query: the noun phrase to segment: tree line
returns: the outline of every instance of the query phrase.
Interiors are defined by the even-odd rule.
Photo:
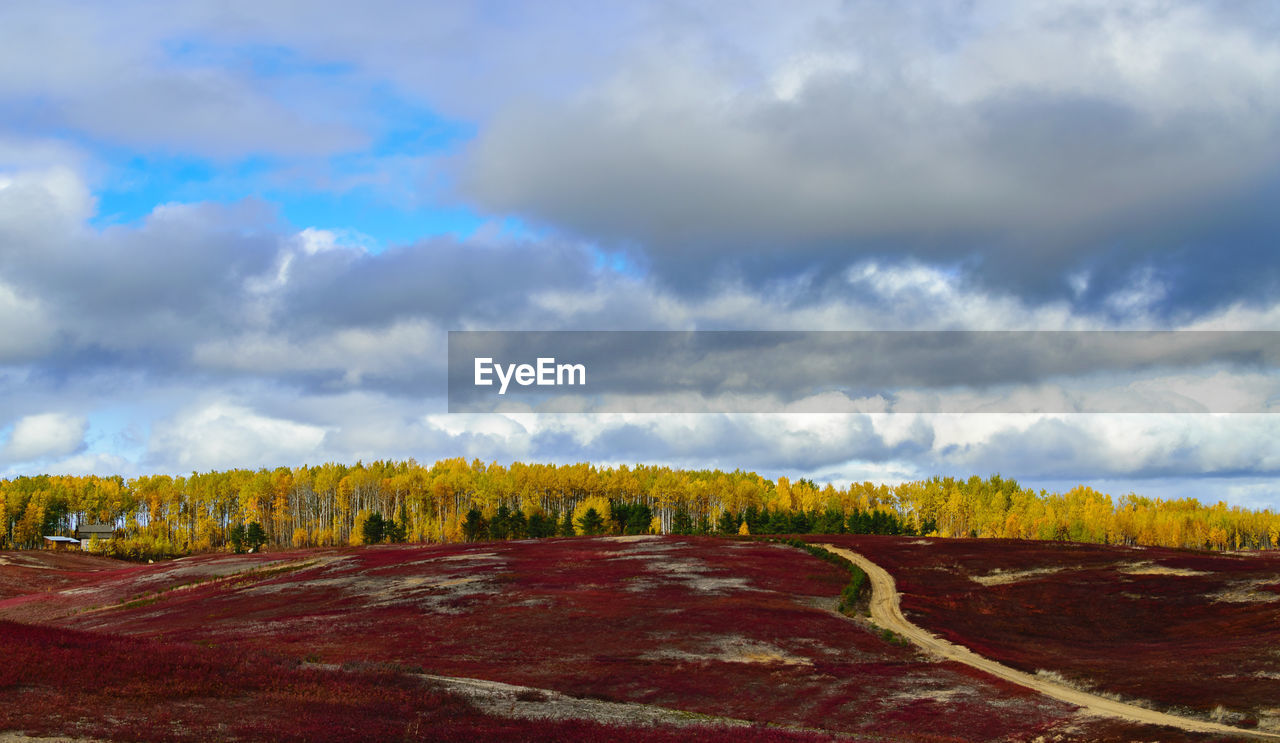
[[[1218,503],[1210,505],[1191,498],[1166,500],[1130,494],[1115,498],[1082,485],[1061,493],[1030,489],[1000,475],[964,478],[938,477],[895,485],[868,482],[819,485],[811,480],[767,479],[753,472],[675,469],[645,465],[604,467],[588,464],[489,463],[453,458],[422,466],[413,460],[199,473],[176,477],[27,476],[0,480],[0,548],[37,548],[45,535],[71,535],[84,523],[110,523],[118,530],[112,547],[128,554],[165,555],[243,547],[251,525],[258,546],[332,546],[387,541],[437,542],[544,537],[571,533],[665,534],[846,532],[1016,538],[1216,549],[1275,549],[1280,543],[1280,514]]]

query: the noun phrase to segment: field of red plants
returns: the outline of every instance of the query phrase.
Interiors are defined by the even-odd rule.
[[[579,538],[439,546],[398,546],[197,557],[152,565],[65,566],[67,584],[32,576],[32,592],[0,599],[0,619],[22,622],[1,627],[0,728],[146,740],[198,740],[209,736],[240,740],[411,740],[507,737],[540,740],[683,740],[690,731],[668,726],[616,728],[581,720],[514,721],[502,713],[475,707],[451,688],[425,683],[421,674],[482,679],[559,692],[582,699],[643,704],[777,727],[699,729],[699,740],[809,740],[840,732],[860,740],[945,741],[1026,740],[1204,740],[1194,735],[1080,717],[1070,707],[955,664],[933,661],[833,612],[846,573],[793,547],[702,538]],[[910,552],[909,540],[888,540],[875,558]]]
[[[75,587],[83,584],[100,580],[105,571],[118,571],[129,567],[126,563],[76,552],[0,552],[0,600],[20,596]]]
[[[53,735],[134,741],[297,741],[301,742],[510,740],[547,742],[636,740],[645,743],[677,743],[691,737],[718,743],[803,743],[830,740],[828,735],[753,728],[604,725],[582,720],[521,720],[483,712],[457,693],[393,667],[366,665],[345,667],[339,672],[316,668],[276,655],[181,643],[158,642],[0,621],[0,731],[17,730],[30,735]]]
[[[1221,554],[1168,549],[1003,540],[960,540],[843,536],[822,539],[859,551],[888,570],[896,579],[907,618],[949,640],[1026,672],[1052,671],[1077,686],[1112,694],[1157,709],[1205,717],[1215,714],[1230,723],[1280,731],[1280,553]]]

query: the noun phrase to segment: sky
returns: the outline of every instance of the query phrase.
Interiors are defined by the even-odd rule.
[[[998,473],[1041,488],[1087,483],[1103,490],[1280,509],[1280,415],[1280,383],[1261,373],[1257,414],[954,413],[448,414],[444,387],[448,330],[1280,330],[1280,10],[1274,3],[1075,0],[617,3],[548,2],[77,2],[16,0],[0,4],[0,476],[44,473],[136,474],[395,458],[665,464],[847,482]],[[1204,369],[1187,384],[1236,384]]]

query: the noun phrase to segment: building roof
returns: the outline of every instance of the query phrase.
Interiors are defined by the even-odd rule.
[[[79,540],[70,537],[58,536],[44,536],[44,539],[48,541],[55,542],[78,543]]]
[[[114,537],[116,529],[115,524],[105,523],[86,523],[80,525],[76,531],[75,536],[81,540],[86,541],[96,537],[100,539],[110,539]]]

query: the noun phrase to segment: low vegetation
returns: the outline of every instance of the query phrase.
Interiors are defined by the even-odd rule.
[[[1029,673],[1055,674],[1072,685],[1164,711],[1280,730],[1280,622],[1280,555],[1272,553],[1220,554],[1179,550],[1000,540],[894,539],[863,536],[825,538],[863,554],[892,572],[902,596],[902,607],[912,621],[950,641]]]
[[[763,540],[633,536],[419,546],[402,545],[201,556],[151,565],[127,565],[86,572],[65,590],[0,599],[0,618],[38,622],[49,631],[0,661],[35,654],[42,645],[66,647],[68,655],[49,654],[50,664],[81,660],[46,674],[39,664],[0,684],[1,728],[146,740],[362,740],[503,739],[550,740],[823,740],[837,732],[853,740],[956,741],[1045,739],[1066,741],[1197,740],[1194,736],[1077,718],[1071,708],[952,663],[938,663],[833,611],[855,576],[843,562]],[[732,718],[758,726],[745,729],[680,730],[664,727],[604,727],[593,717],[542,722],[507,719],[523,705],[550,705],[559,697],[655,705],[705,720]],[[478,711],[446,687],[423,683],[424,674],[501,682],[522,686],[524,698]],[[159,656],[160,676],[139,670],[151,647]],[[70,555],[13,552],[57,563]],[[308,710],[307,699],[335,702]],[[889,543],[925,540],[883,537]]]
[[[518,720],[482,712],[457,693],[391,665],[353,664],[339,670],[320,669],[270,652],[250,652],[236,648],[123,637],[0,621],[0,730],[20,730],[29,735],[86,737],[148,742],[207,741],[342,743],[357,741],[449,741],[454,740],[573,741],[635,740],[644,743],[675,743],[692,738],[718,742],[800,743],[830,740],[830,736],[754,728],[727,728],[708,725],[695,729],[607,725],[584,720]]]
[[[845,569],[849,575],[849,583],[842,589],[837,607],[838,611],[849,616],[866,615],[871,588],[869,578],[860,567],[843,557],[816,545],[797,539],[788,539],[784,543],[803,550],[816,557]]]

